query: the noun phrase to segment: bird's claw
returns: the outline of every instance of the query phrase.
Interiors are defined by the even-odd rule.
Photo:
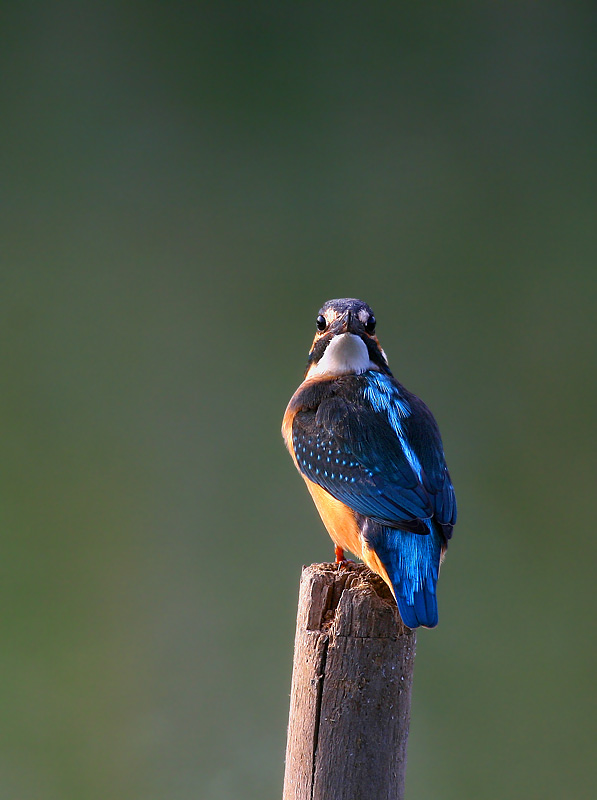
[[[355,562],[345,558],[344,551],[342,547],[336,546],[335,549],[335,563],[341,568],[349,565],[355,563]]]

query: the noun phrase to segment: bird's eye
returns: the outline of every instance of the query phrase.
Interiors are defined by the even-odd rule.
[[[368,319],[364,326],[367,333],[372,334],[374,333],[376,325],[376,320],[375,318],[372,314]]]
[[[323,315],[319,315],[316,320],[316,326],[318,331],[324,331],[327,326],[327,321]]]

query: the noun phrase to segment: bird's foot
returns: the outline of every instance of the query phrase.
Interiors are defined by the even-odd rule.
[[[349,564],[356,563],[345,558],[344,551],[342,547],[336,546],[335,549],[335,561],[340,567],[349,565]]]

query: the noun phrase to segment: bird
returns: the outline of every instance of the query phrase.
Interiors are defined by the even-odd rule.
[[[355,298],[329,299],[319,311],[304,379],[289,401],[282,423],[282,437],[309,491],[322,520],[335,545],[336,562],[343,563],[347,549],[385,580],[394,595],[402,621],[408,628],[435,627],[438,621],[437,586],[439,570],[457,518],[455,493],[446,464],[441,436],[437,423],[427,405],[394,378],[376,334],[376,319],[369,304]]]

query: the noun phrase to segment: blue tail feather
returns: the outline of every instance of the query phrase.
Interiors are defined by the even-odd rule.
[[[369,542],[383,563],[391,580],[399,611],[404,624],[411,628],[416,628],[422,625],[431,628],[438,624],[438,615],[436,590],[443,537],[434,528],[431,522],[427,524],[430,530],[428,535],[416,534],[380,526],[374,531],[369,528],[368,533]]]
[[[427,587],[414,593],[414,607],[419,624],[428,627],[435,627],[438,622],[438,617],[437,600],[435,592],[432,593]]]

